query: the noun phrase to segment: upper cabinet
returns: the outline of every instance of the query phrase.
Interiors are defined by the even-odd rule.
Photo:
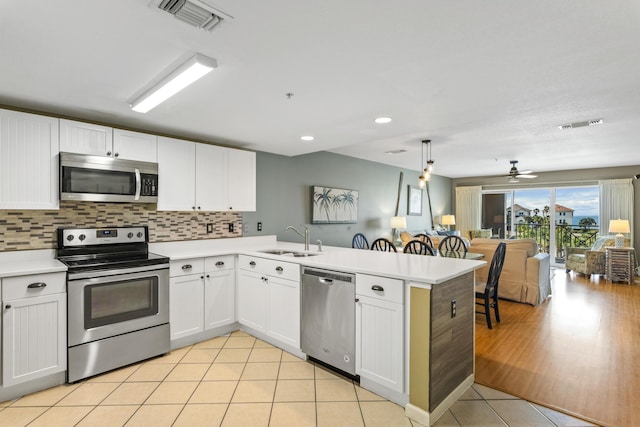
[[[141,161],[157,162],[157,136],[143,133],[129,131],[93,124],[62,119],[60,119],[60,151],[67,152],[110,157]]]
[[[58,127],[59,120],[55,118],[7,110],[0,110],[0,209],[58,209]]]
[[[255,153],[251,152],[163,137],[158,137],[159,189],[158,210],[197,211],[255,211],[256,186]]]

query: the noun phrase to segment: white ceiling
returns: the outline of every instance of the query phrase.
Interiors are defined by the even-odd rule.
[[[640,150],[636,149],[640,133],[640,3],[636,0],[601,1],[587,0],[490,1],[380,0],[205,0],[233,17],[211,33],[196,29],[157,9],[149,0],[88,1],[84,0],[0,0],[0,103],[147,130],[173,134],[289,156],[324,150],[415,170],[421,169],[421,139],[431,139],[436,174],[455,178],[507,174],[511,158],[519,160],[519,168],[547,171],[640,164]],[[145,115],[131,111],[127,103],[165,68],[198,52],[216,59],[220,66],[212,73]],[[556,125],[602,118],[603,125],[561,131]],[[376,125],[372,120],[381,114],[394,118],[389,125]],[[300,141],[300,135],[315,135],[313,143]],[[385,151],[404,149],[408,152],[391,156]]]

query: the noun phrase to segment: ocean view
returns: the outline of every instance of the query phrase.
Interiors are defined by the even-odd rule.
[[[571,225],[579,225],[579,221],[583,218],[593,218],[596,222],[597,225],[600,225],[599,220],[599,216],[597,215],[578,215],[573,217],[573,224]]]

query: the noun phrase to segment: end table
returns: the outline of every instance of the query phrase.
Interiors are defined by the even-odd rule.
[[[635,254],[635,249],[631,247],[605,247],[606,253],[606,278],[612,282],[618,281],[625,282],[632,284],[634,280]]]

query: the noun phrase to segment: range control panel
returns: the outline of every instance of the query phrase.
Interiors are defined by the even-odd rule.
[[[148,234],[147,227],[125,227],[103,228],[71,228],[58,230],[58,247],[84,246],[106,244],[131,243],[144,243],[148,241]]]

